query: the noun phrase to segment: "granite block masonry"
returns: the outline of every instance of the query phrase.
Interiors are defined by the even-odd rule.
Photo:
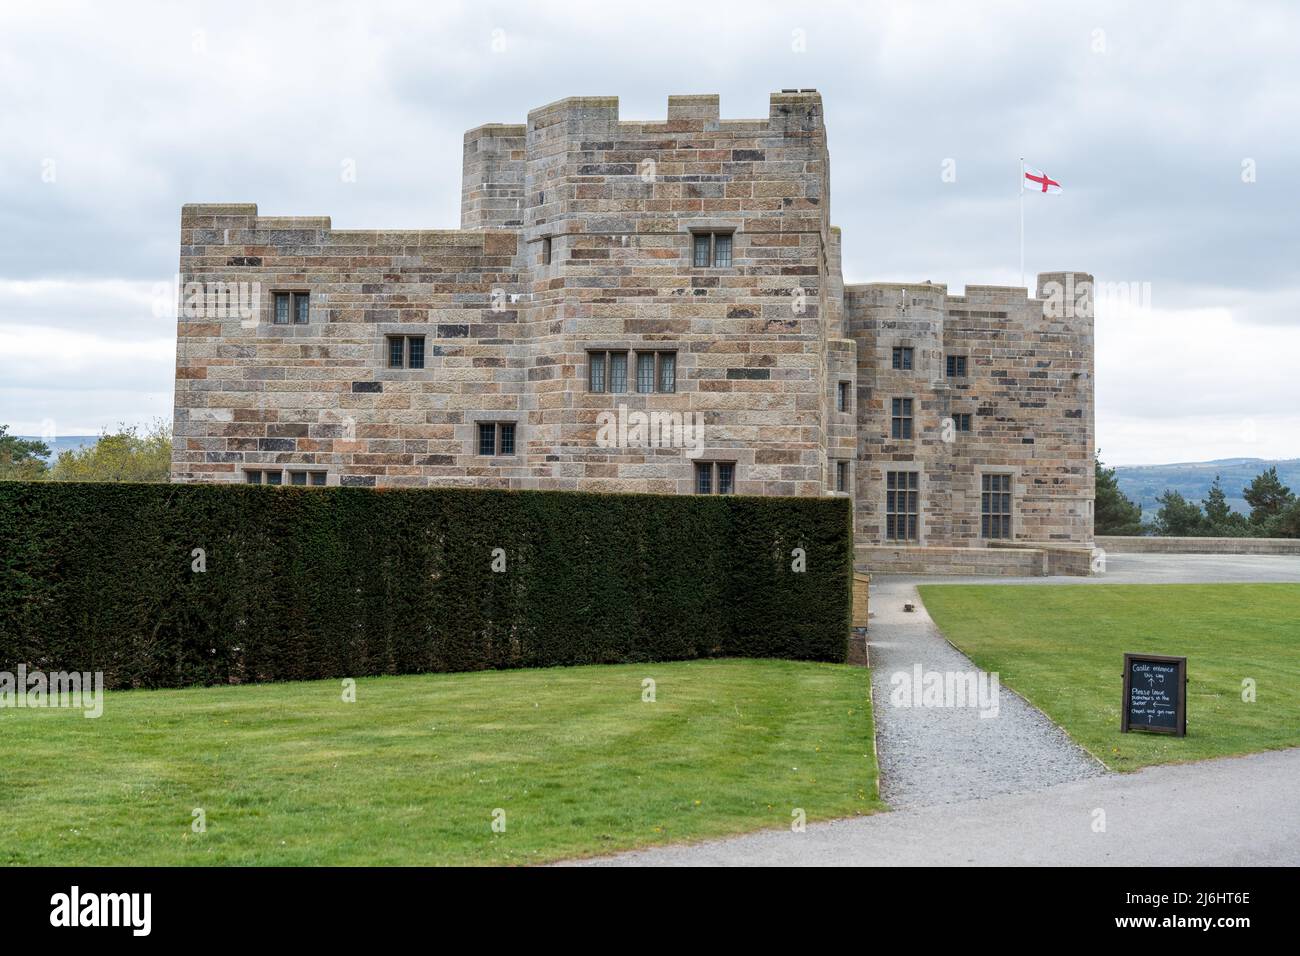
[[[1042,274],[1032,298],[1025,288],[968,286],[960,297],[933,283],[844,285],[840,266],[841,234],[830,218],[829,163],[821,97],[813,90],[773,93],[765,119],[721,120],[717,95],[669,97],[665,121],[622,121],[616,97],[573,97],[532,111],[523,125],[484,125],[465,134],[460,230],[334,230],[328,217],[268,217],[251,204],[189,204],[182,209],[173,480],[383,487],[468,486],[618,492],[852,496],[858,544],[977,548],[991,540],[1091,544],[1094,440],[1092,277],[1079,271]]]

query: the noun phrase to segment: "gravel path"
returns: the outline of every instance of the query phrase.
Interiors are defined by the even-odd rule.
[[[892,701],[899,676],[913,687],[916,664],[924,672],[980,673],[971,660],[952,647],[941,635],[921,603],[912,578],[876,576],[872,582],[869,640],[877,747],[881,776],[881,796],[893,808],[960,802],[1000,794],[1044,789],[1057,783],[1100,775],[1105,769],[1038,710],[1007,689],[1000,687],[995,716],[982,716],[979,706],[894,706]],[[902,611],[906,601],[916,605],[913,613]]]

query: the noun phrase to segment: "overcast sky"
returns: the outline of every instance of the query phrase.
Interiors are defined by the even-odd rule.
[[[1105,461],[1121,464],[1300,454],[1300,4],[1240,4],[728,3],[302,3],[26,4],[5,0],[0,9],[0,421],[18,433],[85,434],[171,415],[175,325],[157,306],[177,267],[179,210],[185,202],[256,202],[266,215],[330,215],[336,228],[456,228],[463,130],[488,122],[523,122],[528,110],[569,95],[618,95],[623,119],[663,118],[668,94],[720,92],[724,118],[764,117],[772,90],[815,86],[824,98],[832,159],[831,217],[843,230],[847,282],[929,280],[949,284],[1018,284],[1018,156],[1048,172],[1066,191],[1026,199],[1026,271],[1090,270],[1101,283],[1135,283],[1129,295],[1104,296],[1097,306],[1097,434]],[[355,164],[355,182],[340,176],[345,161]]]

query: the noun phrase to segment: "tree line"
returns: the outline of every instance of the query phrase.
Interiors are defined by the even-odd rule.
[[[105,431],[93,445],[62,451],[50,462],[51,449],[45,442],[11,435],[6,425],[0,424],[0,480],[56,481],[165,482],[169,480],[172,449],[171,428],[166,422],[159,420],[142,430],[137,426],[121,426],[114,432]]]
[[[1255,477],[1243,490],[1242,496],[1251,508],[1249,516],[1232,511],[1218,475],[1201,503],[1189,500],[1179,492],[1168,489],[1156,499],[1160,507],[1152,520],[1144,519],[1141,506],[1131,501],[1118,487],[1115,468],[1105,468],[1098,456],[1095,462],[1096,478],[1094,525],[1096,535],[1148,535],[1190,537],[1300,537],[1300,499],[1279,479],[1275,465]]]

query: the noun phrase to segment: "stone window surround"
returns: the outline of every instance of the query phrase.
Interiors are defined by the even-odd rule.
[[[853,497],[854,493],[855,475],[854,458],[834,458],[830,460],[833,465],[831,479],[831,494],[842,497]],[[839,489],[838,473],[841,465],[845,466],[847,472],[844,492]]]
[[[433,380],[434,359],[440,358],[433,343],[438,340],[436,323],[406,323],[386,322],[375,325],[376,340],[372,352],[372,361],[374,365],[374,379],[379,381],[388,380]],[[424,367],[420,369],[389,367],[388,339],[395,336],[410,337],[421,337],[425,338]]]
[[[913,373],[917,371],[917,355],[918,349],[911,338],[899,338],[890,343],[887,347],[886,360],[883,364],[884,369],[891,372],[908,373]],[[911,368],[894,368],[893,363],[893,355],[894,349],[911,349]]]
[[[628,398],[652,398],[657,396],[668,397],[683,394],[683,384],[687,367],[694,367],[694,362],[682,360],[692,354],[674,341],[654,341],[629,344],[626,340],[593,340],[583,344],[581,360],[576,370],[579,378],[580,393],[589,396],[614,396],[621,401]],[[673,353],[675,357],[674,388],[672,392],[659,391],[659,363],[656,359],[656,370],[655,391],[641,392],[636,391],[635,355],[639,352]],[[595,353],[622,352],[628,353],[628,367],[627,390],[623,392],[611,392],[608,388],[610,370],[607,362],[605,372],[606,390],[598,392],[590,389],[590,354]]]
[[[926,505],[929,487],[928,474],[920,461],[885,461],[881,462],[878,496],[879,512],[879,539],[882,545],[911,546],[921,547],[926,545]],[[918,476],[917,483],[917,535],[915,539],[901,540],[887,538],[888,492],[888,476],[889,472],[916,472]]]
[[[525,432],[527,425],[527,412],[518,410],[488,409],[466,413],[465,424],[455,426],[454,431],[462,446],[462,453],[476,465],[517,466],[524,463],[523,449],[525,445]],[[479,454],[479,423],[511,423],[515,425],[514,454],[485,456]]]
[[[955,379],[959,381],[964,381],[970,378],[970,373],[971,359],[968,351],[960,349],[951,350],[945,349],[944,353],[943,376],[946,379]],[[948,357],[964,359],[965,370],[963,374],[951,376],[947,374]]]
[[[902,394],[892,393],[885,399],[886,403],[884,414],[886,424],[885,437],[887,442],[913,442],[918,441],[920,401],[915,394]],[[895,417],[893,413],[893,404],[896,399],[911,400],[911,416],[902,416],[911,421],[911,435],[907,437],[895,437],[893,433],[893,423]]]
[[[733,270],[738,271],[738,246],[737,239],[741,230],[742,221],[731,219],[719,219],[699,218],[690,220],[685,232],[687,239],[685,257],[686,262],[685,267],[690,273],[730,274]],[[695,246],[696,236],[707,235],[711,237],[728,234],[731,238],[731,261],[729,266],[714,266],[714,242],[712,237],[710,243],[710,264],[706,266],[695,266]]]
[[[310,329],[314,323],[313,318],[316,314],[323,294],[315,292],[300,283],[289,283],[282,285],[263,283],[266,294],[261,296],[258,310],[261,324],[255,333],[259,335],[266,334],[266,328],[278,330]],[[308,299],[308,322],[304,324],[294,322],[295,299],[291,297],[289,323],[275,324],[275,304],[277,295],[287,293],[294,297],[305,294]],[[309,334],[316,335],[321,334],[318,328]]]
[[[836,402],[835,409],[837,414],[848,415],[854,415],[854,401],[853,378],[838,378],[836,382],[836,390],[835,394]],[[843,406],[841,409],[841,395],[844,395]]]
[[[1018,466],[977,464],[974,469],[973,482],[973,499],[974,504],[975,536],[974,540],[979,542],[978,546],[986,547],[989,540],[1012,541],[1019,539],[1021,528],[1020,502],[1024,493],[1021,470]],[[981,533],[983,478],[984,474],[1002,474],[1011,476],[1010,528],[1008,538],[986,539]]]

